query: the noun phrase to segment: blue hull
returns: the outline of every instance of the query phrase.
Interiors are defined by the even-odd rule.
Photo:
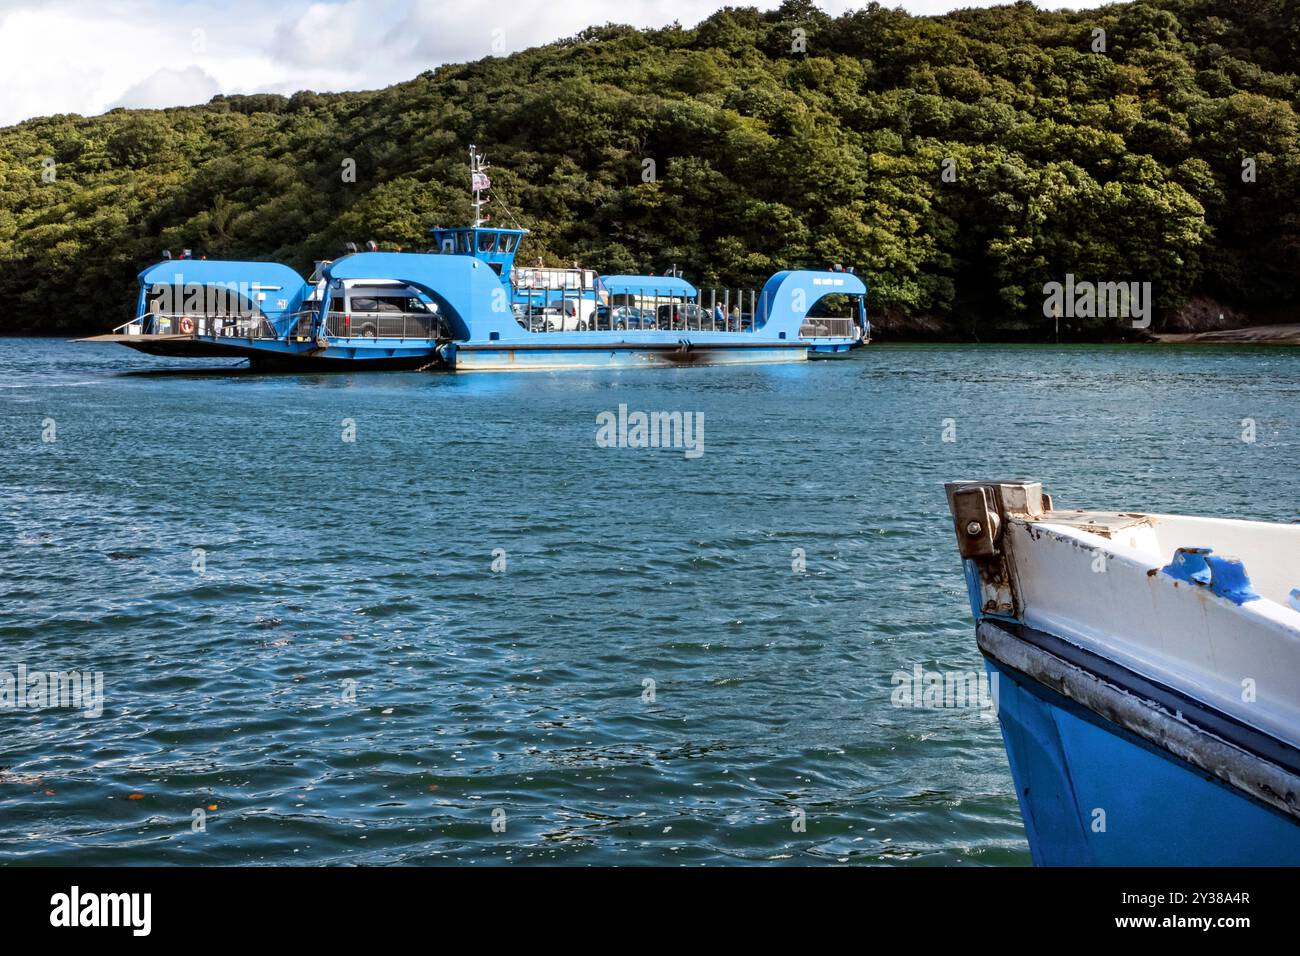
[[[554,345],[502,345],[450,343],[438,346],[426,339],[331,338],[328,348],[320,349],[308,340],[195,337],[159,341],[148,337],[123,343],[151,354],[186,357],[244,357],[256,368],[268,370],[394,369],[441,368],[458,371],[534,370],[788,363],[809,359],[811,351],[801,342],[755,342],[752,337],[720,335],[685,347],[679,342],[646,336],[644,341],[634,342],[604,333],[585,333],[575,342],[572,336],[549,335]]]
[[[423,368],[441,364],[436,345],[427,339],[370,339],[364,338],[332,339],[328,348],[320,349],[308,340],[266,339],[202,336],[190,338],[160,338],[141,336],[120,343],[147,354],[169,357],[200,358],[246,358],[253,368],[268,370],[321,371],[342,370],[394,370]]]
[[[1167,866],[1259,866],[1300,864],[1300,826],[1289,816],[1261,804],[1219,780],[1140,739],[1024,675],[988,661],[990,680],[997,679],[999,719],[1034,862],[1038,865]]]
[[[809,341],[808,355],[809,359],[831,359],[848,358],[855,349],[865,343],[861,340],[850,340],[846,339],[837,341]]]

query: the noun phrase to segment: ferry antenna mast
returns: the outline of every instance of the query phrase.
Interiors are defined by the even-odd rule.
[[[482,192],[490,188],[490,181],[485,172],[488,167],[485,156],[478,151],[476,145],[470,144],[471,183],[474,195],[473,202],[473,225],[476,229],[486,222],[482,215],[482,209],[483,203]]]

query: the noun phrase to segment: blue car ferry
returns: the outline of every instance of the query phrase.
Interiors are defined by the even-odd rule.
[[[482,191],[490,187],[481,155],[471,150],[475,225],[431,230],[435,247],[424,253],[353,251],[337,260],[320,262],[309,279],[277,263],[166,259],[140,272],[136,319],[91,341],[114,342],[154,355],[246,357],[255,368],[505,370],[788,362],[848,352],[869,340],[864,281],[846,269],[784,271],[772,276],[761,290],[702,291],[678,276],[598,276],[590,270],[516,266],[516,256],[528,230],[489,225],[482,216]]]

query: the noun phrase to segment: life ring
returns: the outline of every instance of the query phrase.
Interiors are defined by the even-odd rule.
[[[181,333],[186,335],[194,333],[194,323],[192,319],[188,317],[183,317],[180,321],[179,326]]]

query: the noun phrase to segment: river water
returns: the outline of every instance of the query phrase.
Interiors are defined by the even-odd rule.
[[[764,367],[550,373],[261,375],[149,358],[118,347],[0,339],[0,672],[101,674],[102,706],[0,708],[0,863],[184,863],[951,864],[1028,865],[1029,855],[996,721],[978,707],[895,707],[895,674],[981,670],[941,483],[955,478],[1040,478],[1059,504],[1289,520],[1300,516],[1300,352],[1266,348],[869,346],[847,361]],[[598,418],[620,408],[690,415],[695,448],[612,447],[598,439]]]

